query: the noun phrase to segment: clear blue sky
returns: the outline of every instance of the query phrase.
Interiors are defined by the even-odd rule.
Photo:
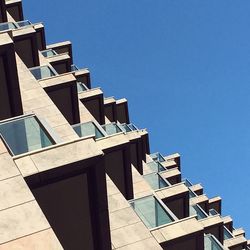
[[[127,97],[129,104],[131,121],[141,128],[146,127],[150,134],[151,149],[166,154],[177,152],[181,153],[183,175],[195,183],[201,182],[205,189],[205,193],[210,197],[220,195],[223,199],[223,214],[232,216],[236,227],[244,226],[250,238],[250,187],[249,183],[250,167],[250,12],[250,0],[212,0],[208,1],[194,0],[75,0],[68,1],[56,0],[47,0],[37,1],[23,0],[25,17],[33,22],[43,21],[46,28],[47,43],[52,43],[71,39],[73,46],[75,63],[81,67],[90,67],[93,86],[101,86],[106,96]]]

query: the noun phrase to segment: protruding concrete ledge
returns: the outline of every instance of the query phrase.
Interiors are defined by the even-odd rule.
[[[54,169],[54,176],[61,175],[74,171],[79,168],[80,162],[89,159],[100,156],[104,153],[97,148],[95,143],[93,139],[80,139],[73,141],[67,143],[54,145],[52,146],[35,151],[30,152],[20,156],[14,157],[15,162],[24,178],[25,177],[43,172]],[[78,166],[73,167],[72,164],[75,165],[74,163],[78,164]],[[52,177],[51,173],[49,177]]]
[[[240,236],[246,237],[245,236],[245,232],[243,228],[238,228],[234,230],[233,229],[233,234],[235,237]]]
[[[246,248],[247,244],[247,241],[245,237],[243,236],[239,236],[225,240],[224,241],[224,246],[229,248],[231,250],[238,249],[242,249]]]
[[[54,43],[56,44],[51,44],[46,46],[47,49],[51,49],[55,50],[58,54],[64,53],[68,53],[70,57],[72,60],[73,62],[72,53],[72,45],[70,41],[63,41],[65,42]]]
[[[174,162],[176,161],[172,159],[164,162],[161,162],[161,163],[165,168],[169,169],[178,168],[178,166],[176,162]]]
[[[209,200],[207,196],[204,194],[202,195],[198,195],[200,196],[190,198],[190,204],[192,205],[197,204],[201,206],[203,210],[207,213],[209,212],[208,209],[208,200]]]
[[[200,224],[204,227],[204,233],[209,234],[213,234],[222,244],[223,242],[224,237],[223,228],[223,221],[220,216],[221,215],[216,215],[214,216],[210,216],[206,218],[199,220]]]
[[[130,123],[129,114],[128,106],[128,102],[125,98],[121,98],[123,99],[116,100],[117,119],[120,123],[128,123],[126,124]]]
[[[181,172],[177,169],[179,168],[172,168],[174,169],[170,169],[166,171],[161,172],[161,176],[165,179],[166,179],[173,185],[177,183],[181,182]]]
[[[185,247],[189,246],[192,248],[185,248],[187,249],[191,249],[200,250],[204,248],[204,243],[203,228],[201,224],[193,217],[189,217],[169,224],[155,229],[152,229],[151,232],[160,245],[165,249],[185,249],[180,247],[185,246]]]
[[[231,217],[229,216],[224,216],[226,217],[222,217],[223,222],[225,227],[227,227],[227,228],[231,233],[233,229],[233,221]]]
[[[209,210],[211,209],[215,209],[220,215],[221,213],[221,199],[222,201],[221,197],[217,196],[218,197],[214,197],[210,199],[209,200],[208,202]]]
[[[175,153],[170,155],[164,157],[164,158],[166,161],[173,160],[175,161],[180,171],[181,167],[180,157],[181,157],[179,153]]]
[[[192,185],[190,188],[190,190],[197,194],[198,195],[202,195],[203,193],[203,188],[201,184],[194,184],[196,185]]]
[[[68,54],[69,53],[62,53],[64,54],[60,54],[45,58],[47,59],[47,60],[53,67],[57,72],[57,73],[61,74],[69,72],[71,72],[72,59],[71,58]]]
[[[86,91],[82,92],[78,94],[78,97],[91,114],[99,123],[99,124],[103,124],[105,123],[104,107],[103,93],[100,88],[96,88],[94,89],[90,89]]]

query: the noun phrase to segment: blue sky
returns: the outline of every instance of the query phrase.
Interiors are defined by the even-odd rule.
[[[208,197],[219,195],[223,198],[223,215],[232,215],[235,227],[244,227],[250,237],[250,189],[249,185],[250,147],[250,20],[250,0],[219,0],[202,1],[198,0],[136,0],[73,0],[69,1],[55,0],[32,1],[23,0],[25,17],[33,22],[43,21],[45,25],[47,42],[52,43],[71,39],[73,46],[75,63],[80,67],[87,67],[92,71],[92,86],[101,86],[106,96],[127,97],[129,104],[131,121],[141,128],[147,128],[150,134],[151,151],[159,151],[166,155],[178,151],[182,158],[182,174],[194,183],[202,183]]]

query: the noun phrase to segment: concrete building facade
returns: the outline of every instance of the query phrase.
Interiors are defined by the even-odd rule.
[[[89,69],[80,69],[74,64],[71,41],[47,45],[45,37],[45,26],[41,23],[32,23],[24,18],[21,0],[0,0],[0,250],[8,249],[33,249],[106,250],[110,249],[125,250],[143,249],[148,250],[213,250],[231,250],[250,249],[250,243],[245,237],[244,229],[234,229],[231,217],[221,215],[222,202],[220,197],[209,198],[205,195],[201,184],[193,184],[181,176],[181,161],[178,153],[166,156],[150,152],[148,132],[144,129],[139,129],[130,121],[127,100],[105,97],[101,89],[92,87]]]

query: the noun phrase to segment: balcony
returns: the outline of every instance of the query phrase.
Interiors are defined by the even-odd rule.
[[[78,135],[79,137],[83,137],[92,136],[96,139],[97,139],[101,138],[105,136],[103,132],[102,133],[101,128],[98,128],[96,124],[93,122],[86,122],[88,123],[84,123],[75,125],[72,126],[75,131]]]
[[[27,116],[19,118],[16,118],[0,122],[0,135],[5,143],[9,150],[12,155],[18,155],[35,150],[47,147],[55,144],[55,142],[45,129],[41,123],[35,116],[31,115],[32,116]]]
[[[37,80],[39,80],[52,77],[58,75],[58,74],[52,67],[48,66],[41,66],[37,67],[34,67],[29,69],[30,71],[36,79]]]
[[[211,234],[207,234],[209,235],[205,235],[204,238],[204,249],[207,250],[222,250],[224,249],[220,242]]]
[[[161,226],[172,222],[175,221],[174,217],[175,216],[171,214],[171,211],[167,211],[159,201],[153,196],[148,196],[150,197],[146,197],[131,201],[131,205],[134,210],[148,228],[153,228]]]

